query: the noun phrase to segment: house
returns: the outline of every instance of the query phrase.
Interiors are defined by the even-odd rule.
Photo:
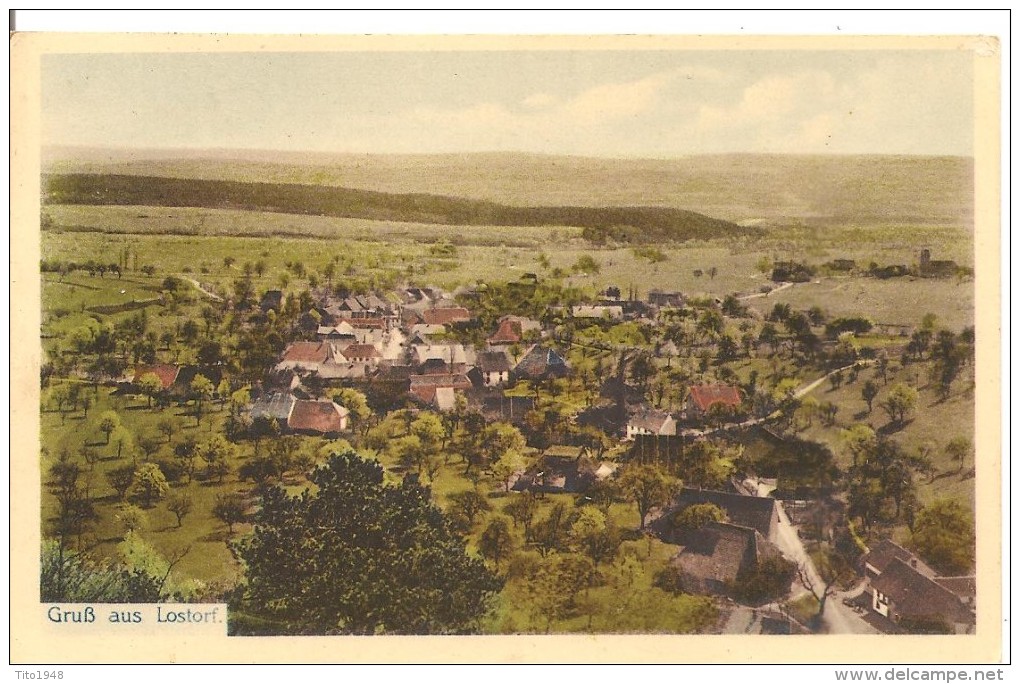
[[[886,539],[876,543],[862,559],[863,568],[869,581],[868,606],[873,613],[883,618],[884,626],[891,631],[921,631],[934,625],[958,633],[970,632],[974,624],[974,605],[976,594],[976,582],[974,577],[940,577],[936,571],[911,552],[890,540]]]
[[[519,476],[512,486],[513,491],[530,491],[548,493],[578,493],[586,491],[596,480],[595,474],[597,467],[587,455],[587,449],[583,447],[561,446],[554,446],[548,448],[533,466]]]
[[[871,581],[871,608],[874,613],[881,616],[897,627],[907,632],[926,631],[933,628],[954,633],[967,633],[972,631],[975,624],[975,615],[972,596],[960,596],[949,587],[960,585],[967,589],[964,578],[952,578],[945,584],[921,572],[919,568],[899,558],[894,558],[880,575]]]
[[[412,344],[423,344],[427,345],[436,342],[447,333],[447,328],[443,325],[432,325],[420,323],[411,327],[408,334],[408,341]]]
[[[474,351],[466,348],[461,344],[432,344],[428,345],[411,345],[410,361],[413,366],[420,366],[430,360],[435,359],[452,365],[461,364],[472,365],[475,361]]]
[[[200,375],[209,380],[214,388],[218,387],[222,378],[222,368],[215,366],[208,366],[186,365],[180,367],[173,384],[170,390],[172,395],[183,398],[189,398],[192,394],[191,386],[195,378]]]
[[[508,319],[503,319],[499,324],[497,330],[486,340],[490,346],[507,346],[520,343],[522,336],[522,327],[520,322]]]
[[[252,420],[265,419],[275,419],[281,427],[285,427],[297,400],[293,395],[287,393],[273,392],[257,397],[249,411]]]
[[[653,289],[648,292],[647,301],[650,306],[662,308],[665,307],[682,308],[685,302],[684,297],[681,292],[668,292],[657,289]]]
[[[331,344],[324,342],[314,342],[300,341],[290,344],[284,351],[280,361],[277,365],[276,369],[295,369],[302,368],[308,370],[315,370],[319,365],[333,361],[341,363],[345,360],[338,360]]]
[[[527,351],[511,372],[511,377],[516,380],[542,380],[552,378],[561,378],[569,375],[569,367],[564,357],[554,350],[545,346],[535,344]]]
[[[705,417],[713,406],[719,405],[734,411],[740,408],[742,402],[739,388],[729,385],[694,385],[690,389],[685,406],[688,417]]]
[[[690,593],[713,595],[726,595],[740,576],[753,571],[762,560],[781,555],[780,551],[755,528],[730,523],[710,522],[699,529],[685,532],[681,540],[682,548],[671,562],[680,571],[684,590]]]
[[[331,401],[325,400],[295,400],[286,425],[288,430],[300,433],[320,435],[336,435],[347,430],[349,413],[347,409]]]
[[[626,439],[632,439],[637,435],[676,435],[676,420],[668,413],[647,407],[643,408],[633,413],[628,419],[626,427]]]
[[[679,531],[673,528],[672,521],[673,515],[695,504],[714,504],[724,511],[730,524],[753,529],[764,538],[773,543],[777,541],[779,532],[779,513],[776,500],[770,497],[751,496],[720,491],[683,488],[667,511],[653,522],[653,529],[666,542],[677,543]]]
[[[319,326],[317,329],[317,335],[320,340],[338,342],[354,342],[357,338],[355,329],[349,322],[341,321],[338,325],[332,326]]]
[[[467,390],[473,385],[465,374],[434,374],[432,375],[411,375],[409,381],[409,392],[417,399],[428,405],[435,405],[437,400],[437,391],[442,388],[448,388],[452,390]],[[443,392],[440,397],[439,401],[446,401],[449,393]]]
[[[350,363],[361,363],[371,365],[376,365],[381,357],[379,350],[373,344],[352,344],[343,349],[343,355]]]
[[[624,313],[623,307],[618,304],[597,304],[593,305],[578,305],[571,307],[570,313],[573,318],[613,320],[622,320]]]
[[[480,352],[477,357],[476,365],[481,375],[483,385],[488,386],[495,386],[503,384],[509,381],[510,371],[510,360],[504,352],[496,351]]]
[[[152,374],[159,378],[163,390],[169,390],[174,384],[180,370],[180,366],[167,364],[136,365],[132,383],[137,386],[141,378],[148,374]]]
[[[457,323],[470,321],[472,317],[470,313],[466,308],[460,307],[447,307],[443,308],[429,308],[421,312],[421,316],[424,323],[430,325],[448,325],[453,323]]]

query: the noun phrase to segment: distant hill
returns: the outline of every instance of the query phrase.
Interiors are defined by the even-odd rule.
[[[395,194],[319,185],[241,182],[128,175],[89,174],[55,174],[43,176],[43,200],[45,204],[161,206],[243,210],[449,225],[505,226],[571,226],[583,228],[585,238],[595,241],[611,240],[631,243],[652,242],[676,242],[694,239],[709,239],[752,234],[754,229],[684,210],[666,207],[605,207],[559,206],[523,207],[425,194]]]
[[[94,173],[331,186],[400,194],[420,193],[488,201],[515,206],[651,206],[684,209],[736,222],[805,222],[827,224],[926,224],[953,225],[969,229],[973,222],[973,160],[969,158],[868,155],[705,155],[666,160],[593,158],[514,153],[422,155],[373,155],[230,150],[114,150],[87,148],[48,148],[43,155],[44,171],[52,173]]]

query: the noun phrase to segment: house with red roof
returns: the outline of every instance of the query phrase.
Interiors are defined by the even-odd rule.
[[[695,418],[707,416],[713,406],[721,406],[736,412],[741,406],[742,402],[739,388],[731,385],[716,384],[718,385],[696,385],[691,387],[685,405],[687,417]]]
[[[356,363],[363,363],[371,365],[376,365],[381,357],[379,350],[373,344],[351,344],[343,349],[343,355],[349,362]]]
[[[295,400],[287,422],[287,428],[294,432],[318,435],[336,435],[347,430],[349,413],[347,409],[331,401],[325,400]]]
[[[448,325],[454,323],[470,321],[472,317],[470,313],[466,308],[460,307],[452,307],[438,308],[424,309],[421,314],[424,323],[428,325]]]
[[[500,322],[498,329],[486,340],[490,346],[507,346],[520,343],[522,339],[522,327],[520,322],[508,319],[505,319]]]
[[[136,366],[132,382],[137,385],[142,377],[149,374],[153,374],[160,380],[163,390],[169,390],[174,384],[180,371],[180,366],[168,364],[149,364]]]

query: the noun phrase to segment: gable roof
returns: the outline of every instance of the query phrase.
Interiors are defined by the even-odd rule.
[[[539,379],[549,376],[562,377],[568,374],[569,368],[565,360],[558,352],[545,346],[535,344],[520,360],[514,370],[515,376],[533,379]]]
[[[520,342],[522,335],[522,327],[520,322],[508,319],[503,319],[499,324],[498,329],[486,340],[491,344],[514,344]]]
[[[222,368],[215,366],[184,365],[180,367],[174,382],[175,391],[184,392],[191,392],[191,384],[198,375],[202,375],[206,378],[211,381],[214,387],[218,386],[222,378]]]
[[[296,400],[288,420],[288,428],[294,430],[300,430],[326,434],[340,432],[345,428],[344,421],[348,413],[347,409],[329,401]]]
[[[712,405],[719,404],[727,406],[738,407],[742,403],[738,388],[728,385],[697,385],[690,388],[690,397],[701,411],[707,412]]]
[[[936,577],[937,572],[925,563],[913,553],[889,539],[882,539],[870,547],[869,551],[863,558],[864,562],[874,568],[878,574],[884,573],[886,569],[892,561],[897,559],[913,567],[917,572],[930,578]]]
[[[735,525],[753,528],[767,538],[774,519],[778,516],[775,498],[750,496],[719,491],[684,488],[675,500],[675,508],[680,511],[692,505],[708,503],[715,504],[725,511],[730,522]]]
[[[659,410],[646,407],[636,412],[629,417],[627,424],[635,428],[647,430],[654,434],[666,434],[669,430],[668,421],[673,417],[669,414]],[[673,425],[671,434],[675,434],[675,425]]]
[[[142,377],[150,373],[156,375],[159,379],[162,385],[163,389],[169,389],[175,382],[180,369],[179,366],[168,364],[151,364],[149,365],[140,365],[135,367],[135,372],[133,382],[138,383]]]
[[[331,346],[324,342],[315,342],[299,341],[291,344],[285,349],[281,361],[288,362],[324,363],[330,358]]]
[[[476,366],[483,372],[510,372],[510,361],[506,354],[502,352],[493,352],[480,352],[477,357]]]
[[[721,583],[730,583],[736,580],[741,571],[758,560],[759,544],[763,545],[767,543],[762,535],[752,528],[727,523],[711,522],[688,535],[688,542],[677,556],[674,562],[682,571],[702,580],[711,580]]]
[[[920,617],[935,617],[940,616],[951,622],[974,623],[974,613],[957,595],[931,578],[926,576],[898,558],[893,558],[880,576],[872,581],[873,588],[891,599],[894,612],[901,616]]]
[[[934,581],[958,596],[966,602],[969,602],[976,598],[976,576],[960,576],[958,577],[934,577]]]
[[[456,405],[456,397],[454,387],[437,387],[434,392],[433,403],[439,411],[452,411]]]
[[[431,359],[437,359],[447,363],[460,364],[472,362],[471,356],[466,348],[461,344],[427,344],[425,345],[413,345],[412,348],[414,358],[419,365]]]
[[[368,344],[352,344],[344,348],[343,355],[348,359],[373,358],[377,358],[381,356],[378,350],[374,345]]]
[[[296,401],[295,397],[290,394],[275,392],[263,395],[254,402],[250,410],[250,414],[253,420],[261,418],[274,418],[282,424],[288,420],[293,409]]]
[[[445,308],[437,308],[425,309],[421,314],[422,318],[426,324],[435,325],[445,325],[456,322],[463,322],[471,320],[471,314],[466,308],[460,307],[449,307]]]

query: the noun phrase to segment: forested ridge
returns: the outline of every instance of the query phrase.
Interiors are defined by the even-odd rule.
[[[637,206],[625,207],[514,207],[491,202],[424,194],[394,194],[344,188],[298,184],[255,183],[105,174],[61,174],[43,176],[43,202],[48,204],[125,205],[230,209],[453,225],[534,226],[571,226],[583,228],[586,238],[596,241],[613,240],[623,242],[675,242],[743,235],[754,230],[730,222],[675,208]]]

